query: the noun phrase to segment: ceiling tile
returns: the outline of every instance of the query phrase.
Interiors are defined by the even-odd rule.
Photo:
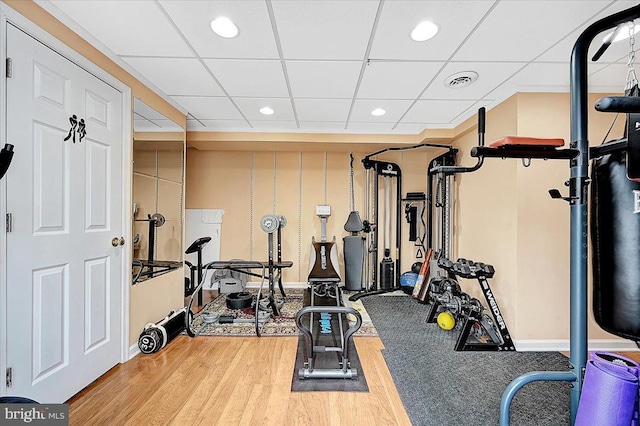
[[[400,131],[404,131],[412,133],[418,133],[425,129],[425,124],[421,123],[417,123],[403,122],[402,123],[398,123],[396,126],[396,130]]]
[[[187,131],[200,130],[204,129],[204,128],[203,124],[199,121],[194,119],[191,119],[187,118]]]
[[[119,55],[160,56],[170,56],[193,57],[192,53],[175,28],[154,2],[132,0],[126,1],[114,1],[98,0],[86,1],[52,0],[52,3],[113,52]]]
[[[295,105],[299,121],[341,121],[346,122],[351,103],[351,99],[295,99]]]
[[[329,131],[334,132],[340,132],[344,131],[345,123],[344,121],[338,121],[332,122],[328,121],[324,122],[300,121],[300,128],[304,130],[312,131],[325,132]]]
[[[350,121],[361,122],[388,122],[395,124],[411,105],[413,100],[388,100],[356,100],[353,107],[350,118]],[[385,110],[386,114],[382,116],[373,116],[370,112],[377,108],[381,108]]]
[[[513,92],[518,91],[522,91],[533,92],[531,91],[546,92],[569,91],[570,85],[570,68],[568,63],[539,63],[535,62],[528,65],[522,70],[508,81],[506,85],[512,88]],[[588,71],[592,73],[607,66],[603,64],[591,64]]]
[[[242,130],[242,131],[251,129],[251,127],[247,121],[243,120],[200,120],[205,129],[210,130],[223,130],[227,131],[232,130]]]
[[[562,1],[521,0],[517,1],[504,1],[499,3],[477,30],[454,57],[455,61],[528,61],[532,60],[554,44],[604,7],[609,1]]]
[[[160,0],[160,4],[164,7],[190,43],[201,57],[220,58],[279,58],[272,28],[265,1],[187,1],[183,0],[175,1]],[[231,19],[237,26],[240,32],[236,38],[226,39],[216,35],[210,28],[211,21],[221,15]]]
[[[626,81],[627,80],[628,68],[625,64],[610,64],[612,65],[605,66],[589,75],[588,80],[590,92],[600,92],[607,91],[623,93]],[[640,77],[640,73],[636,74]]]
[[[137,131],[149,131],[158,130],[161,128],[160,125],[156,124],[153,122],[149,120],[143,119],[134,119],[134,130]]]
[[[274,121],[251,121],[252,126],[259,131],[263,129],[268,130],[277,130],[296,131],[297,127],[295,121],[280,121],[276,120]]]
[[[487,12],[494,1],[452,1],[385,1],[370,54],[370,59],[403,59],[426,60],[445,60],[450,57],[458,46],[471,31],[478,21]],[[417,24],[425,20],[429,20],[439,25],[439,33],[433,38],[424,42],[416,42],[410,38],[410,34]]]
[[[358,98],[387,99],[416,99],[444,64],[443,62],[370,62],[365,69],[364,75],[358,91]]]
[[[294,116],[290,99],[288,98],[234,98],[234,100],[245,116],[248,120],[275,121],[285,121],[294,120]],[[270,115],[264,115],[258,110],[267,106],[274,110],[274,114]]]
[[[160,58],[125,58],[125,61],[148,79],[153,84],[168,95],[221,96],[225,94],[211,77],[203,65],[196,59]]]
[[[626,1],[619,1],[611,5],[574,31],[567,37],[537,59],[539,61],[558,61],[569,62],[570,60],[573,47],[577,39],[590,23],[609,15],[637,5],[637,1]],[[598,62],[614,62],[628,53],[628,38],[626,40],[614,43],[607,50]],[[590,46],[589,53],[589,59],[599,49],[605,35],[609,33],[609,31],[597,37],[593,41]]]
[[[525,65],[524,63],[473,63],[457,62],[448,64],[429,88],[425,92],[420,99],[479,99],[483,97],[495,87],[503,82]],[[468,86],[452,89],[445,86],[446,79],[454,74],[463,71],[475,71],[478,75],[478,79],[473,83]]]
[[[378,7],[378,1],[328,1],[324,0],[306,1],[286,1],[274,0],[272,3],[277,27],[283,53],[285,59],[350,59],[363,60]]]
[[[172,96],[172,98],[188,111],[190,115],[197,119],[242,119],[242,116],[227,97],[213,97],[191,96]]]
[[[379,122],[375,123],[369,122],[352,122],[350,121],[347,128],[347,131],[362,133],[388,133],[392,132],[394,127],[395,123],[387,122]]]
[[[165,131],[171,130],[172,131],[183,131],[183,128],[181,127],[171,120],[164,118],[166,119],[157,119],[151,120],[155,125],[161,128]]]
[[[475,101],[451,100],[418,100],[403,118],[404,122],[422,122],[431,124],[436,123],[448,123],[463,111],[475,103]]]
[[[220,83],[229,94],[231,96],[266,97],[288,97],[289,95],[284,76],[282,65],[280,61],[275,61],[255,60],[251,61],[245,60],[216,60],[208,59],[204,61],[214,74]]]
[[[136,114],[143,118],[149,119],[162,119],[166,118],[165,116],[153,108],[150,107],[138,98],[134,98],[133,104],[134,102],[133,108]]]
[[[486,110],[490,110],[500,104],[503,100],[498,101],[491,99],[483,99],[474,103],[465,109],[461,109],[459,114],[454,119],[451,123],[455,125],[458,125],[470,118],[475,117],[475,121],[477,121],[478,110],[483,106]]]
[[[300,61],[287,61],[286,66],[293,96],[296,98],[346,98],[350,99],[353,97],[362,65],[362,62],[348,62]]]

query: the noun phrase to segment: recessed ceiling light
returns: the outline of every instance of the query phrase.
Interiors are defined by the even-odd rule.
[[[376,116],[382,116],[386,114],[386,112],[384,109],[380,108],[377,108],[372,111],[371,110],[371,115]]]
[[[621,24],[623,25],[617,33],[616,37],[610,42],[613,43],[624,40],[629,38],[629,24]],[[607,42],[611,37],[615,31],[610,33],[609,33],[603,38],[603,42]],[[634,25],[633,33],[634,35],[640,31],[640,25]]]
[[[264,107],[259,110],[262,114],[266,115],[270,115],[274,114],[274,110],[272,108],[268,107]]]
[[[236,25],[229,19],[225,17],[220,17],[210,22],[212,23],[210,25],[213,32],[220,36],[224,38],[233,38],[237,36],[239,31]]]
[[[430,21],[423,21],[416,26],[411,32],[411,38],[415,41],[424,41],[428,40],[432,38],[437,34],[439,29],[437,25]]]

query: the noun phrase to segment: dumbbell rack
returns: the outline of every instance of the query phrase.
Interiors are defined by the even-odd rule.
[[[486,318],[481,305],[477,299],[469,299],[465,305],[462,327],[454,348],[455,351],[515,351],[515,346],[509,332],[503,316],[489,284],[488,279],[494,277],[495,271],[493,266],[479,262],[475,262],[465,259],[459,259],[454,263],[444,257],[438,260],[438,265],[454,276],[469,279],[477,279],[479,283],[493,318],[492,322]],[[481,343],[469,343],[468,339],[474,327],[482,327],[491,335],[492,328],[498,330],[500,343],[493,342]],[[435,318],[441,305],[438,298],[434,297],[427,318],[427,322],[435,322]],[[468,295],[463,294],[468,300]]]

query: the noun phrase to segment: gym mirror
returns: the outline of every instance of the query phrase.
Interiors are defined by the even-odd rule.
[[[134,102],[133,180],[132,230],[133,252],[133,285],[182,267],[183,202],[184,162],[185,142],[184,129],[166,117],[136,98]]]

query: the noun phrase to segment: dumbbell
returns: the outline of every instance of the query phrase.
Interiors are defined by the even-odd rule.
[[[454,263],[449,259],[443,257],[443,258],[438,259],[438,266],[450,272],[453,272],[453,267]]]
[[[475,267],[475,272],[477,276],[482,276],[487,278],[491,278],[495,275],[495,270],[493,266],[488,264],[480,263],[482,262],[478,262],[474,265]]]
[[[457,275],[464,278],[473,278],[475,277],[474,272],[470,264],[465,262],[463,263],[459,262],[454,263],[453,266],[453,272]]]

